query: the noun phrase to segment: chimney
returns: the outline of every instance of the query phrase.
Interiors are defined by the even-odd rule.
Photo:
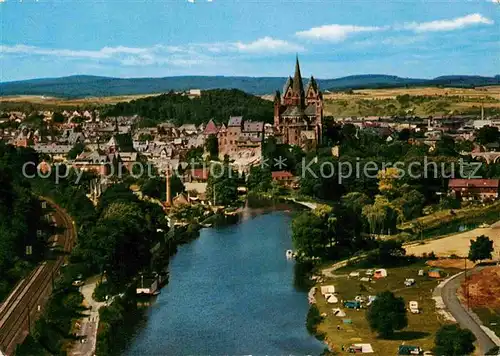
[[[170,176],[170,167],[168,167],[166,171],[166,205],[169,206],[171,205],[171,195]]]

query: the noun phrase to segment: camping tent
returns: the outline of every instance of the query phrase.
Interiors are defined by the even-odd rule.
[[[344,311],[339,308],[333,308],[332,311],[335,316],[340,317],[345,317],[346,315]]]
[[[387,277],[387,270],[385,269],[376,269],[374,273],[374,278],[377,279]]]
[[[441,278],[441,271],[438,269],[432,269],[428,272],[428,276],[431,278]]]
[[[332,285],[328,285],[326,286],[321,286],[321,294],[323,295],[330,294],[334,294],[335,292],[335,287]]]
[[[338,303],[338,298],[336,296],[332,295],[327,299],[328,304],[329,303]]]

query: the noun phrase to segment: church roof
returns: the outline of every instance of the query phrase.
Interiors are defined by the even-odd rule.
[[[299,61],[297,55],[296,59],[295,74],[293,80],[293,91],[294,93],[299,95],[304,96],[304,89],[300,70],[300,66]]]
[[[289,87],[292,86],[293,82],[293,79],[290,77],[288,77],[283,88],[283,94],[285,95]]]
[[[305,115],[310,116],[315,116],[316,114],[316,106],[315,104],[311,104],[307,106],[304,111]]]
[[[301,107],[297,106],[288,106],[282,115],[285,116],[289,116],[302,117],[306,115],[304,111]]]
[[[316,81],[312,75],[308,83],[306,88],[306,92],[310,90],[309,89],[311,86],[317,93],[318,89],[318,85]]]

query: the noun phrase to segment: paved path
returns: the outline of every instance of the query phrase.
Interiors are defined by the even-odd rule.
[[[97,331],[99,323],[99,313],[98,311],[100,307],[107,304],[104,302],[98,302],[93,299],[92,295],[98,282],[97,281],[83,285],[80,290],[84,297],[84,301],[89,309],[87,313],[88,316],[79,321],[80,327],[76,335],[87,340],[83,343],[79,341],[75,343],[73,348],[69,354],[70,355],[79,356],[77,355],[86,356],[90,356],[94,355],[96,344]]]
[[[477,339],[481,354],[484,354],[492,348],[496,346],[490,337],[485,332],[482,327],[464,307],[460,302],[457,296],[457,291],[466,275],[462,272],[452,277],[443,283],[440,284],[436,289],[436,293],[440,295],[446,307],[460,325],[464,328],[466,328],[473,332]]]

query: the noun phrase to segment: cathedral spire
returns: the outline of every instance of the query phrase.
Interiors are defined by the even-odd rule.
[[[294,94],[299,96],[301,101],[302,102],[304,95],[304,89],[300,70],[300,66],[298,58],[298,54],[296,57],[296,62],[295,73],[293,81],[293,90]]]

